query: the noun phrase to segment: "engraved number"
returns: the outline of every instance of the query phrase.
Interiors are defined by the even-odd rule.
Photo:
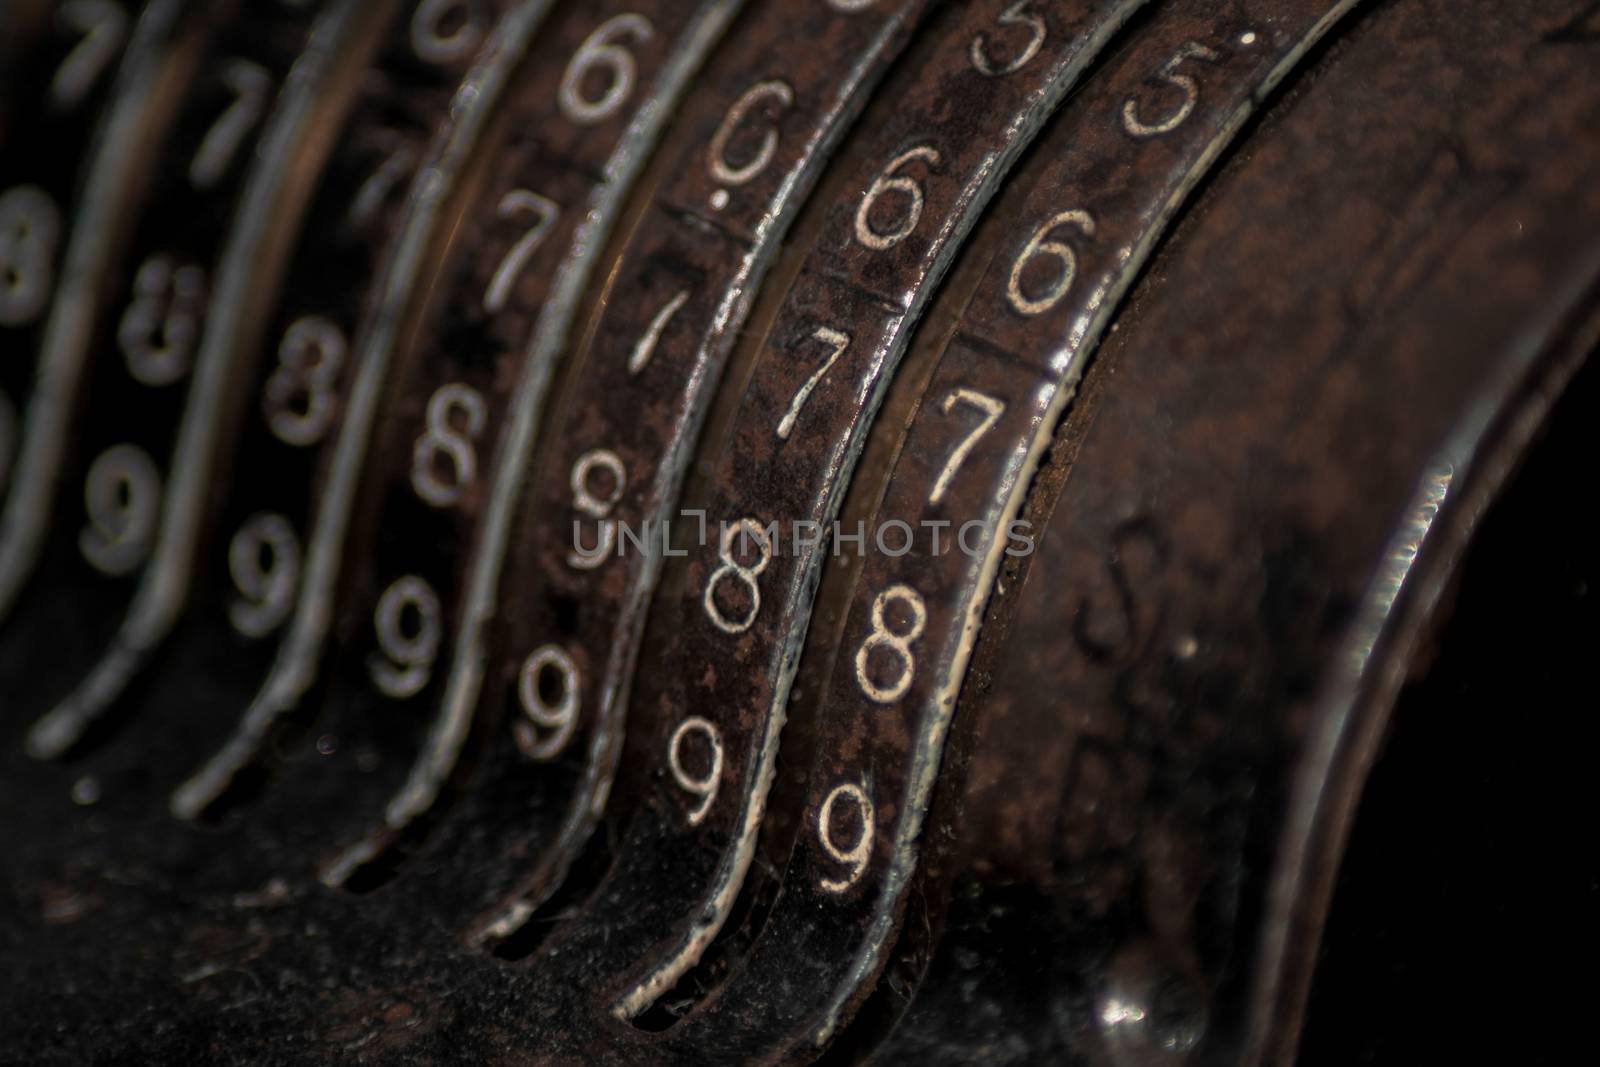
[[[36,186],[25,185],[13,188],[0,195],[0,326],[20,326],[33,321],[44,309],[51,293],[54,256],[60,234],[60,214],[54,202],[45,191]]]
[[[620,457],[610,449],[599,448],[585,453],[574,464],[569,475],[574,509],[583,515],[598,521],[600,534],[594,550],[581,550],[577,544],[567,557],[568,565],[581,570],[594,570],[609,556],[617,535],[615,525],[605,520],[625,491],[627,483],[626,470]],[[598,471],[608,475],[608,484],[602,484],[598,494],[592,486],[594,476]]]
[[[442,636],[441,607],[437,595],[428,583],[416,575],[407,575],[397,580],[384,591],[375,609],[374,626],[381,655],[369,657],[369,675],[382,693],[394,699],[406,699],[418,693],[428,683]]]
[[[708,578],[702,598],[704,610],[717,628],[726,634],[737,634],[748,630],[759,613],[761,597],[757,579],[771,563],[773,547],[767,533],[754,518],[745,518],[722,529],[718,557],[721,563]],[[724,579],[730,579],[745,587],[749,606],[743,618],[730,619],[717,603],[715,593]],[[752,536],[759,556],[754,566],[745,566],[734,559],[733,548],[736,540],[743,544]]]
[[[932,147],[924,145],[913,148],[894,158],[867,190],[855,215],[854,230],[857,240],[866,247],[881,251],[894,246],[915,230],[923,211],[925,195],[922,187],[911,176],[895,174],[901,167],[913,160],[923,160],[932,168],[941,162],[940,153]],[[890,191],[900,193],[910,201],[903,219],[886,230],[872,226],[871,216],[879,198]]]
[[[411,45],[417,56],[427,62],[441,64],[453,62],[464,58],[477,46],[484,33],[483,16],[478,4],[472,0],[423,0],[414,12],[410,25]]]
[[[815,388],[844,352],[851,341],[849,334],[825,326],[816,328],[812,336],[830,347],[829,355],[813,374],[805,381],[795,394],[786,412],[777,425],[777,436],[783,440],[787,440],[804,405]]]
[[[128,17],[122,6],[109,0],[67,0],[58,8],[57,23],[65,32],[81,34],[81,39],[65,57],[52,79],[49,89],[49,101],[58,110],[67,111],[81,103],[121,49],[126,37]]]
[[[193,264],[179,264],[164,254],[147,259],[135,276],[132,300],[119,321],[117,336],[131,375],[145,385],[157,387],[173,384],[188,373],[203,311],[205,276],[203,269]]]
[[[426,428],[414,444],[411,477],[413,488],[422,500],[435,507],[448,507],[458,502],[474,481],[476,473],[476,455],[474,443],[484,430],[487,422],[487,410],[481,394],[463,383],[449,383],[439,388],[429,400],[426,411]],[[439,469],[442,456],[450,469],[447,476],[442,476]]]
[[[506,305],[512,288],[531,257],[560,216],[560,206],[549,199],[526,189],[515,189],[505,194],[499,203],[497,211],[500,218],[509,219],[526,212],[534,212],[534,221],[525,233],[513,246],[501,262],[492,277],[483,299],[484,309],[491,314],[499,313]]]
[[[1177,109],[1165,118],[1148,123],[1141,118],[1138,102],[1132,96],[1125,101],[1122,111],[1123,124],[1126,131],[1134,137],[1151,137],[1171,132],[1187,120],[1197,105],[1199,97],[1199,84],[1193,76],[1177,72],[1180,65],[1191,58],[1216,63],[1221,57],[1212,49],[1194,42],[1187,42],[1160,68],[1154,80],[1173,86],[1183,94],[1183,100]]]
[[[929,503],[938,504],[943,500],[953,479],[979,439],[991,430],[1000,419],[1005,409],[1005,404],[1000,400],[966,388],[959,388],[948,394],[940,409],[948,415],[957,404],[965,404],[978,409],[984,415],[978,425],[964,437],[954,450],[938,476],[929,497]]]
[[[590,125],[603,121],[618,111],[631,93],[637,74],[637,65],[634,57],[617,39],[630,36],[638,43],[648,42],[654,34],[654,28],[648,19],[636,13],[626,13],[614,17],[601,24],[583,43],[574,55],[563,76],[558,93],[559,106],[569,119],[582,125]],[[602,72],[608,85],[597,99],[585,95],[585,84],[595,72]]]
[[[395,189],[416,165],[416,154],[412,146],[402,141],[391,141],[392,146],[376,169],[360,186],[352,200],[348,216],[358,225],[367,225],[373,222]]]
[[[202,189],[210,188],[223,176],[248,135],[264,114],[272,84],[271,76],[259,65],[245,60],[231,59],[222,67],[221,80],[236,97],[205,135],[190,165],[189,176],[193,185]]]
[[[334,392],[346,355],[346,343],[342,330],[322,316],[306,316],[295,321],[287,330],[279,349],[279,364],[267,381],[263,397],[265,415],[272,432],[285,443],[299,447],[309,446],[322,439],[334,418],[335,404]]]
[[[690,292],[687,288],[680,291],[656,314],[630,354],[627,366],[630,375],[636,375],[647,366],[667,325],[689,298]]]
[[[1049,234],[1060,226],[1071,224],[1088,237],[1095,233],[1095,225],[1091,216],[1080,210],[1067,210],[1054,215],[1035,231],[1013,265],[1008,283],[1007,294],[1011,306],[1021,314],[1031,316],[1044,313],[1062,299],[1071,288],[1077,270],[1077,258],[1072,248],[1063,241],[1046,239]],[[1059,274],[1045,292],[1036,297],[1030,297],[1024,292],[1023,275],[1029,264],[1039,257],[1053,257],[1060,262]]]
[[[112,447],[97,458],[89,469],[85,484],[85,501],[88,524],[80,533],[79,544],[84,556],[93,567],[110,576],[121,576],[131,573],[149,554],[157,527],[161,486],[160,474],[153,460],[143,451],[131,444],[121,444]]]
[[[727,157],[728,143],[734,132],[753,107],[763,99],[775,100],[783,109],[792,106],[794,99],[792,87],[780,80],[768,80],[752,86],[731,105],[710,143],[708,155],[710,173],[714,180],[729,186],[739,186],[751,181],[770,165],[777,148],[778,136],[776,129],[770,127],[763,132],[759,147],[751,159],[743,164],[732,164]]]
[[[287,617],[292,607],[300,573],[300,546],[293,525],[281,514],[263,512],[252,517],[237,531],[230,544],[228,562],[230,574],[241,596],[229,605],[229,619],[238,632],[249,638],[261,638],[277,628]]]
[[[522,710],[534,729],[553,731],[542,742],[534,730],[519,723],[518,737],[522,750],[533,760],[547,760],[561,753],[574,732],[581,700],[581,677],[576,664],[565,650],[554,644],[546,644],[532,652],[524,662],[519,678],[518,692]]]
[[[713,803],[718,792],[724,756],[722,738],[716,726],[701,716],[691,716],[682,721],[672,733],[668,746],[669,770],[677,784],[688,793],[701,798],[699,805],[687,815],[690,825],[697,825],[703,820]],[[683,744],[691,734],[703,735],[708,754],[706,772],[700,777],[693,777],[683,763]]]
[[[888,704],[900,699],[909,689],[914,678],[916,664],[910,645],[921,636],[926,626],[927,612],[923,597],[907,585],[897,584],[878,594],[871,609],[872,631],[858,649],[855,659],[856,677],[863,692],[874,702]],[[898,662],[894,679],[889,685],[879,685],[869,670],[869,661],[873,652],[883,648]],[[887,613],[889,606],[897,602],[906,606],[910,615],[909,624],[903,633],[895,633],[889,628]]]
[[[844,783],[837,786],[826,796],[819,809],[817,830],[819,842],[829,857],[849,868],[848,874],[841,879],[821,878],[819,884],[822,889],[831,893],[842,893],[856,883],[864,872],[870,857],[875,834],[874,811],[873,806],[864,789],[854,783]],[[857,841],[847,849],[841,847],[834,839],[833,822],[835,807],[841,800],[845,800],[856,808],[861,825]]]
[[[1047,36],[1046,24],[1041,16],[1023,11],[1032,0],[1019,0],[1000,15],[996,21],[1001,26],[1017,25],[1027,27],[1029,34],[1028,42],[1008,60],[1001,62],[991,58],[988,43],[984,34],[980,32],[971,42],[970,55],[974,67],[980,72],[989,76],[1002,76],[1015,72],[1028,64],[1038,53]]]

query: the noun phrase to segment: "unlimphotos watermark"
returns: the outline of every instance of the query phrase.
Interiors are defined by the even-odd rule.
[[[772,521],[764,525],[752,518],[720,522],[714,541],[704,510],[682,511],[681,518],[693,522],[647,519],[640,529],[618,519],[574,520],[568,562],[579,569],[595,569],[609,558],[634,554],[684,558],[692,548],[717,547],[720,556],[801,556],[827,547],[836,558],[849,547],[862,556],[871,548],[888,557],[902,557],[921,547],[922,553],[937,557],[956,551],[977,559],[994,550],[998,531],[995,523],[975,520],[958,525],[950,520],[923,520],[915,526],[903,520],[889,520],[869,532],[864,521],[856,521],[853,531],[837,520],[827,525],[810,520]],[[1012,519],[1005,528],[1005,555],[1016,557],[1031,555],[1034,549],[1031,522]]]

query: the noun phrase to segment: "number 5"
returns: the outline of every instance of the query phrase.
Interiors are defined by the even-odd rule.
[[[977,34],[971,42],[970,57],[975,68],[983,74],[994,77],[1006,75],[1021,69],[1035,57],[1047,36],[1047,30],[1043,17],[1023,11],[1031,0],[1020,0],[1003,12],[996,20],[1000,26],[1018,25],[1027,27],[1030,32],[1029,42],[1010,61],[998,65],[990,58],[986,36],[982,33]]]
[[[1197,59],[1216,63],[1221,57],[1213,50],[1195,42],[1187,42],[1160,69],[1154,80],[1171,85],[1184,94],[1184,100],[1177,110],[1165,119],[1148,124],[1140,118],[1138,103],[1132,96],[1125,101],[1122,113],[1124,127],[1131,136],[1143,138],[1168,133],[1180,126],[1192,113],[1199,100],[1199,86],[1195,78],[1189,75],[1177,73],[1177,68],[1188,59]]]

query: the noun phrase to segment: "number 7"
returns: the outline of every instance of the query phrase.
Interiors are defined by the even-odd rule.
[[[812,336],[830,346],[832,350],[828,357],[797,391],[777,428],[777,436],[783,440],[787,440],[801,411],[813,390],[845,351],[851,340],[848,334],[822,325],[816,329]]]
[[[530,211],[537,215],[535,222],[509,251],[493,275],[484,297],[484,309],[494,315],[504,309],[512,287],[524,269],[528,260],[560,216],[560,206],[546,197],[525,189],[513,189],[502,198],[497,209],[500,218],[508,219],[521,212]]]
[[[942,405],[942,411],[947,414],[960,402],[978,409],[985,414],[983,419],[957,446],[942,470],[934,485],[928,502],[936,504],[942,501],[954,477],[980,438],[992,429],[1001,417],[1006,407],[1002,401],[962,387],[947,395]]]

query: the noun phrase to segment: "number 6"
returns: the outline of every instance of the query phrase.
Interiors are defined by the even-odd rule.
[[[1087,236],[1093,236],[1096,228],[1092,217],[1079,209],[1059,212],[1036,230],[1013,265],[1007,288],[1008,300],[1014,309],[1023,315],[1034,316],[1049,310],[1066,295],[1073,283],[1077,267],[1076,254],[1070,246],[1059,240],[1045,240],[1046,236],[1058,227],[1070,223]],[[1045,293],[1036,298],[1030,298],[1023,292],[1022,275],[1029,262],[1040,256],[1055,257],[1061,264],[1060,275]]]
[[[649,41],[655,32],[648,18],[636,13],[626,13],[603,22],[579,47],[563,76],[558,92],[560,109],[573,121],[583,125],[593,125],[616,113],[631,92],[636,75],[636,62],[632,54],[611,39],[631,34],[639,44]],[[599,99],[590,101],[582,95],[582,86],[590,70],[609,68],[611,74],[610,83]]]
[[[894,174],[900,167],[913,160],[924,160],[931,167],[936,166],[942,161],[939,152],[930,146],[925,145],[913,148],[894,158],[868,189],[859,206],[854,221],[855,236],[861,244],[874,250],[885,250],[898,243],[915,230],[923,211],[925,195],[921,186],[909,176]],[[870,224],[870,214],[879,197],[890,191],[899,192],[910,198],[910,206],[905,218],[900,224],[887,231],[878,231]]]

